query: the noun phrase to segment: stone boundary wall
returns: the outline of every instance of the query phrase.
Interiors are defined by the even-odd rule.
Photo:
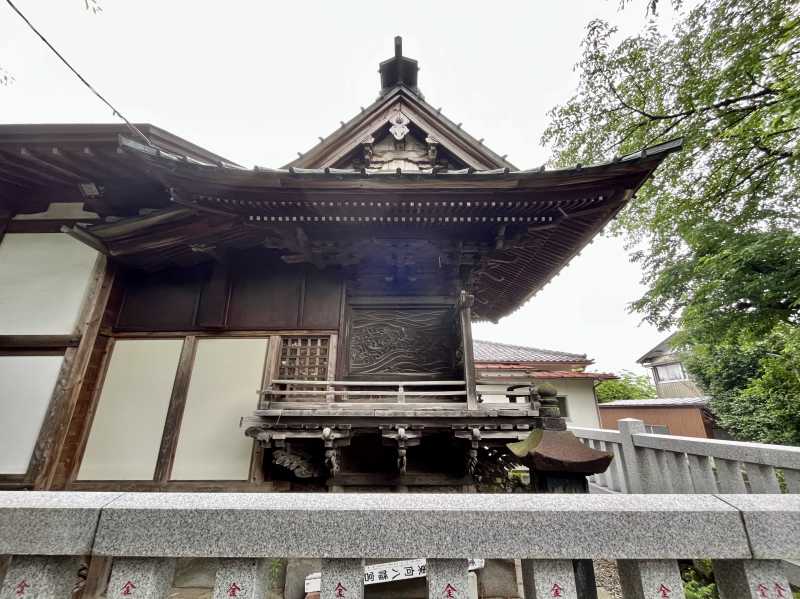
[[[0,492],[0,554],[29,555],[87,555],[139,557],[265,557],[376,558],[414,556],[431,558],[640,559],[708,558],[717,559],[800,559],[800,495],[655,495],[419,494],[268,494]]]

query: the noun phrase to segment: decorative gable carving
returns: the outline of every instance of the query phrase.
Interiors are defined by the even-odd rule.
[[[372,172],[389,171],[421,171],[459,169],[468,168],[466,164],[443,149],[438,137],[422,129],[405,114],[402,103],[398,103],[386,111],[385,121],[379,120],[376,124],[376,128],[371,134],[363,136],[357,148],[335,164],[335,168],[350,168]]]
[[[285,166],[304,168],[353,168],[373,171],[401,169],[405,170],[456,169],[489,170],[499,168],[515,170],[514,166],[469,135],[457,124],[453,123],[415,94],[403,87],[398,87],[378,100],[299,158]],[[386,141],[387,137],[398,145],[393,146]],[[382,148],[383,156],[378,156],[377,147]],[[394,161],[399,166],[386,166]],[[406,151],[406,156],[397,154]]]

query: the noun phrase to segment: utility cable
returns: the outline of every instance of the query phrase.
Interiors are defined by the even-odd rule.
[[[113,114],[123,120],[129,129],[145,141],[148,146],[155,147],[147,136],[146,136],[122,114],[92,86],[36,28],[30,21],[17,7],[11,0],[6,0],[7,3],[52,52],[65,64],[75,76],[105,104],[112,110]]]

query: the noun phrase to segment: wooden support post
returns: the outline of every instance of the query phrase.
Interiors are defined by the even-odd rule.
[[[28,597],[39,599],[62,599],[70,597],[76,584],[80,562],[79,558],[70,556],[13,556],[0,591],[0,599],[18,599]]]
[[[177,447],[180,428],[187,398],[188,390],[197,347],[197,338],[193,336],[187,336],[184,341],[179,361],[163,431],[162,439],[158,455],[154,478],[161,482],[168,482]]]
[[[57,474],[59,463],[63,458],[63,454],[70,427],[80,395],[87,380],[89,367],[109,300],[115,276],[115,268],[109,264],[104,256],[98,256],[93,275],[92,287],[84,304],[78,330],[80,338],[77,349],[66,351],[64,365],[54,392],[42,430],[39,435],[34,452],[36,465],[33,484],[35,490],[52,489]]]
[[[462,344],[463,348],[464,376],[466,385],[467,399],[467,408],[475,411],[478,407],[474,358],[472,330],[471,325],[471,307],[474,302],[474,296],[470,295],[466,291],[462,290],[460,294],[459,303],[459,312]]]

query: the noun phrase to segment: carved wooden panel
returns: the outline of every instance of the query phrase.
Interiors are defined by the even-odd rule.
[[[351,376],[374,376],[421,375],[427,377],[434,376],[439,378],[453,376],[458,340],[454,320],[453,307],[410,308],[406,307],[353,307],[350,311],[349,344],[349,372]]]

